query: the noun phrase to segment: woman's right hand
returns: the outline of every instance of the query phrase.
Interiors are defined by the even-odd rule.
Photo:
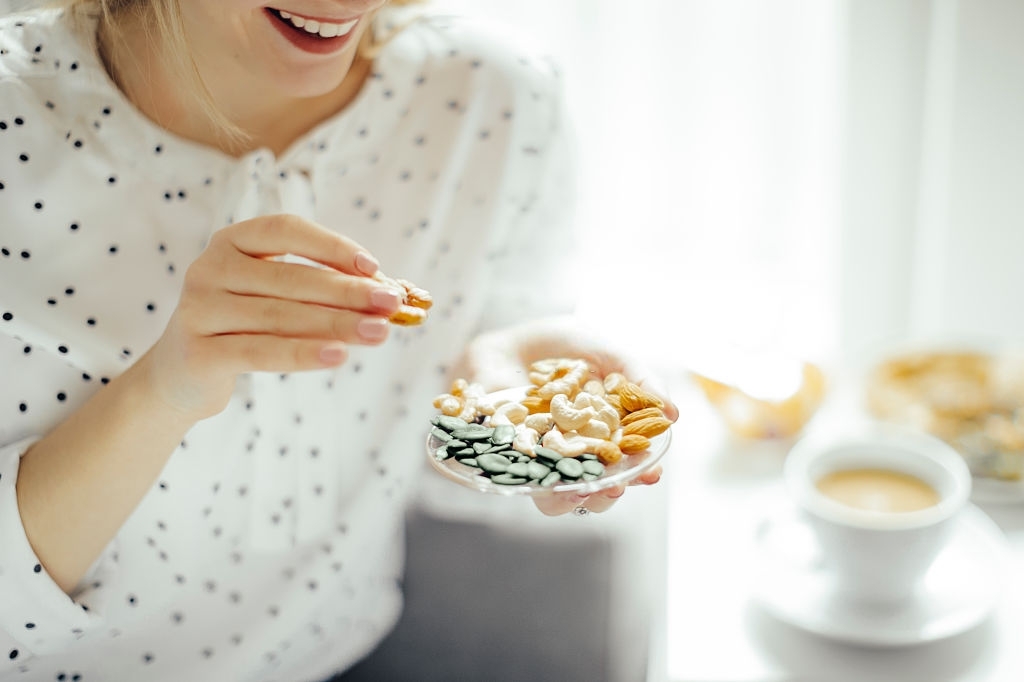
[[[161,403],[197,421],[222,411],[228,402],[238,374],[254,371],[290,372],[336,366],[346,360],[348,343],[376,345],[388,336],[388,316],[399,308],[402,294],[372,279],[379,263],[357,243],[294,215],[273,215],[237,223],[214,233],[207,247],[187,271],[179,303],[159,341],[140,359],[137,369]],[[289,254],[300,256],[327,267],[319,268],[307,264],[280,262],[273,257]]]

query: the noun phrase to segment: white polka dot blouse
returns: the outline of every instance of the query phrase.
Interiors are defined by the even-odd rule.
[[[368,653],[392,626],[401,608],[402,504],[426,470],[423,443],[433,396],[447,388],[448,370],[473,332],[564,306],[552,282],[565,255],[561,228],[571,196],[559,77],[549,61],[524,52],[500,32],[461,18],[424,16],[386,44],[357,100],[278,156],[261,149],[236,159],[174,136],[144,117],[114,86],[97,56],[93,30],[78,30],[58,11],[45,10],[0,19],[0,680],[176,680],[322,680]],[[69,596],[50,579],[27,540],[18,511],[16,487],[20,455],[156,342],[176,304],[185,271],[218,228],[259,215],[295,213],[356,239],[380,260],[383,270],[429,289],[436,302],[426,325],[395,330],[383,347],[352,347],[348,362],[333,371],[243,375],[226,410],[191,429],[120,532]]]

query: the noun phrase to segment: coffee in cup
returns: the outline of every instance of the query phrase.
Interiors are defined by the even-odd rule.
[[[839,470],[826,474],[816,482],[817,489],[827,497],[853,508],[868,511],[896,513],[918,511],[938,504],[941,498],[934,488],[919,478],[902,472],[888,469],[858,468]]]
[[[971,488],[971,475],[962,457],[942,440],[918,432],[887,425],[871,425],[853,433],[811,435],[798,442],[788,454],[784,470],[786,485],[818,540],[826,566],[832,571],[837,593],[856,600],[883,603],[899,602],[911,596],[947,539],[957,513],[967,504]]]

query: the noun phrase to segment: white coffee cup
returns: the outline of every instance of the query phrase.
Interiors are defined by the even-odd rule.
[[[925,434],[886,425],[870,425],[852,433],[811,435],[798,442],[788,454],[784,467],[784,477],[787,488],[807,519],[817,538],[826,567],[833,572],[837,593],[856,600],[881,604],[900,602],[912,596],[947,539],[956,516],[967,504],[971,489],[971,475],[962,457],[946,443]],[[828,474],[859,469],[886,470],[912,476],[927,484],[937,493],[938,503],[915,511],[892,512],[861,509],[836,501],[819,490],[818,482]]]

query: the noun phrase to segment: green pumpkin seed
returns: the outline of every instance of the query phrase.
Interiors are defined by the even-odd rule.
[[[464,441],[453,438],[446,443],[447,447],[454,449],[459,449],[463,448],[468,447],[468,443]]]
[[[478,454],[482,454],[489,451],[492,446],[488,442],[484,441],[479,441],[472,443],[472,449]]]
[[[492,446],[486,451],[491,452],[504,452],[510,450],[511,448],[510,444],[497,444]]]
[[[436,438],[446,443],[452,440],[452,436],[447,432],[439,428],[434,427],[431,431],[431,435]]]
[[[480,469],[480,468],[475,458],[464,458],[466,459],[457,460],[461,463],[474,468]]]
[[[529,471],[529,464],[520,462],[511,464],[508,468],[507,473],[514,476],[520,477],[531,478]]]
[[[582,478],[583,480],[587,481],[591,481],[595,480],[600,477],[599,476],[595,474],[589,473],[583,473]]]
[[[492,476],[490,480],[494,483],[502,485],[517,485],[527,482],[526,478],[514,476],[507,473],[503,473]]]
[[[578,460],[571,458],[563,458],[555,464],[556,470],[561,473],[565,478],[576,479],[580,478],[583,473],[583,466]]]
[[[605,468],[603,464],[598,461],[590,460],[582,462],[582,468],[585,473],[597,476],[604,474]]]
[[[577,459],[584,460],[597,460],[598,458],[596,454],[590,453],[584,453]]]
[[[469,426],[469,423],[459,418],[445,415],[437,415],[432,421],[433,424],[442,428],[449,432]]]
[[[552,463],[556,463],[564,457],[562,455],[555,451],[543,446],[535,446],[534,451],[537,457]]]
[[[442,461],[451,457],[453,455],[448,452],[446,447],[442,446],[437,448],[434,452],[434,456],[438,461]]]
[[[560,473],[556,471],[552,471],[546,476],[541,480],[540,485],[543,487],[550,487],[556,485],[561,479]]]
[[[515,436],[515,427],[505,424],[495,427],[491,440],[493,444],[511,444]]]
[[[501,474],[508,470],[511,463],[506,457],[493,453],[480,454],[477,458],[477,465],[486,472],[494,474]]]
[[[527,464],[527,469],[529,477],[533,479],[544,479],[547,475],[551,473],[551,469],[543,464],[533,461],[532,461]]]
[[[462,440],[473,441],[487,440],[492,436],[494,429],[473,424],[463,428],[457,429],[451,432],[452,437]]]

